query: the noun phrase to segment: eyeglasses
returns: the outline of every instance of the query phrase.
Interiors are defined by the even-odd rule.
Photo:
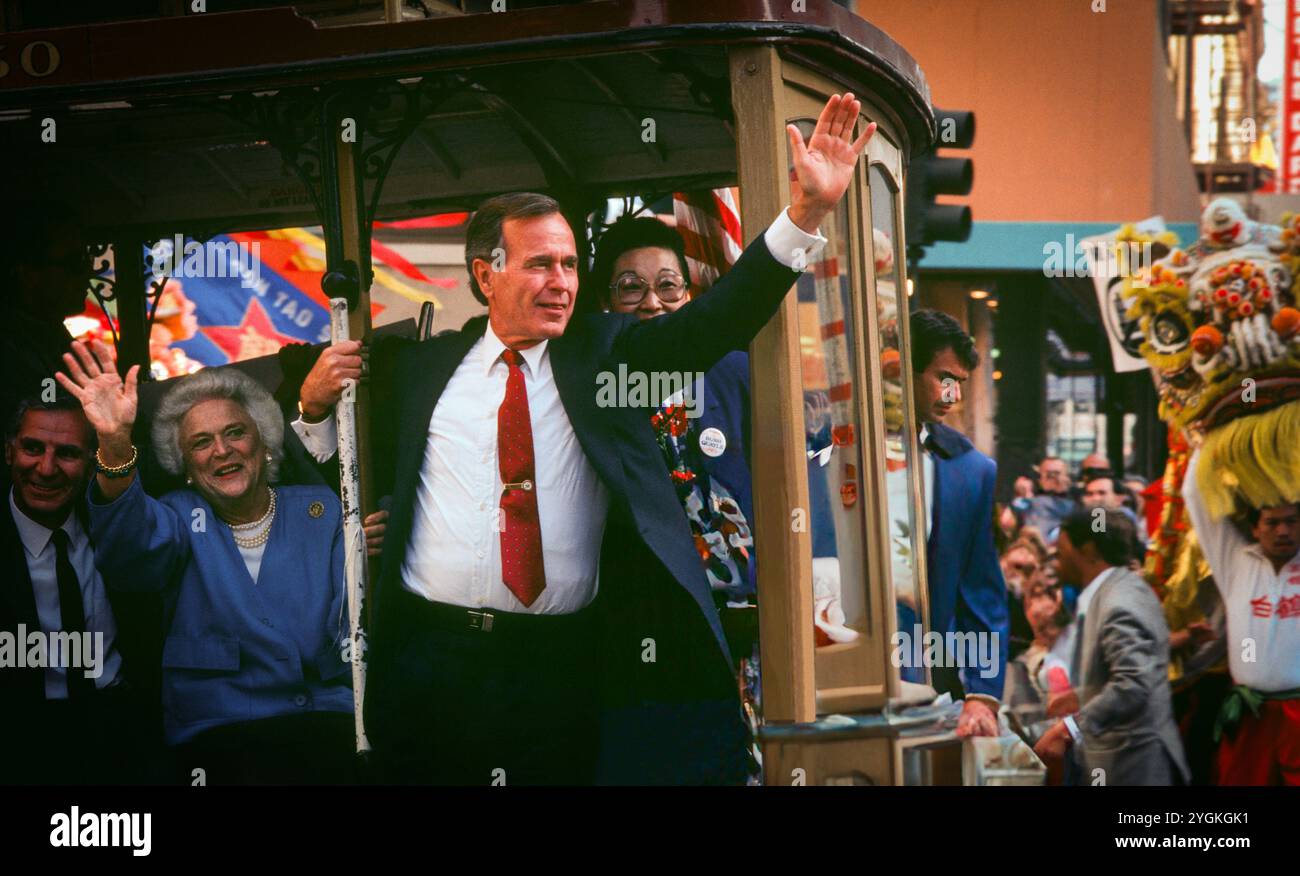
[[[625,306],[635,306],[640,304],[652,287],[657,298],[663,303],[675,303],[685,295],[686,283],[682,276],[672,271],[665,270],[660,272],[653,285],[637,274],[626,273],[617,278],[609,287],[619,303]]]

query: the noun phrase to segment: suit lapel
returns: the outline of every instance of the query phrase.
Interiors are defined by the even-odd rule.
[[[10,510],[6,508],[0,516],[2,531],[0,538],[9,569],[4,582],[0,587],[0,628],[16,628],[18,623],[26,624],[28,630],[40,629],[30,574],[26,560],[26,553]]]
[[[616,465],[618,454],[610,450],[615,436],[609,434],[610,419],[604,418],[596,404],[596,388],[594,380],[594,364],[584,361],[580,334],[572,332],[550,342],[549,348],[552,370],[563,406],[586,457],[611,492],[621,495],[624,491],[624,480],[620,466]]]
[[[952,468],[954,463],[941,453],[932,453],[933,481],[931,500],[931,518],[926,544],[930,616],[927,621],[931,630],[944,631],[936,621],[937,614],[942,608],[938,589],[945,586],[956,577],[949,572],[946,564],[952,562],[955,551],[951,550],[940,552],[939,547],[947,537],[946,528],[947,523],[942,512],[943,507],[959,507],[955,497],[955,487]]]
[[[19,624],[24,625],[28,633],[41,630],[26,554],[10,510],[7,506],[0,514],[0,548],[4,553],[4,561],[8,567],[0,584],[0,629],[17,635]],[[34,701],[44,699],[44,671],[39,669],[28,668],[20,670],[7,670],[9,677],[0,684],[0,689],[21,690],[26,698]],[[26,642],[15,642],[17,648],[26,648]]]
[[[470,319],[459,332],[441,335],[423,342],[397,356],[394,363],[395,373],[386,389],[399,395],[394,489],[390,521],[381,563],[380,583],[397,584],[414,518],[416,491],[428,438],[428,430],[433,412],[453,373],[486,330],[487,316]],[[375,589],[375,623],[377,628],[383,587]]]
[[[1098,633],[1108,591],[1122,571],[1117,569],[1109,574],[1098,586],[1090,601],[1084,617],[1084,623],[1078,634],[1081,638],[1076,649],[1078,656],[1078,666],[1074,668],[1077,674],[1075,680],[1076,687],[1089,688],[1093,682],[1085,677],[1092,663],[1095,647],[1099,644]]]

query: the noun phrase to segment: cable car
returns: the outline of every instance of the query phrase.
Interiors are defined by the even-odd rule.
[[[762,680],[760,745],[766,784],[893,784],[959,782],[961,747],[943,723],[934,699],[926,670],[905,681],[893,639],[927,627],[926,535],[910,379],[903,203],[909,157],[931,145],[937,129],[924,74],[904,49],[868,22],[831,3],[795,12],[761,0],[698,3],[617,0],[362,25],[312,20],[315,4],[86,24],[7,33],[0,72],[0,129],[11,197],[51,197],[73,206],[114,265],[113,288],[96,287],[115,317],[119,368],[149,364],[149,334],[163,290],[146,261],[158,241],[318,224],[324,240],[323,293],[348,300],[351,336],[371,338],[372,223],[471,209],[486,196],[533,189],[556,197],[583,243],[600,230],[596,218],[611,197],[652,202],[672,192],[738,187],[742,238],[751,240],[791,198],[785,124],[811,125],[829,96],[849,89],[863,101],[861,123],[879,125],[847,197],[821,229],[829,244],[751,347],[752,443]],[[362,510],[376,507],[367,480],[366,390],[357,392]]]

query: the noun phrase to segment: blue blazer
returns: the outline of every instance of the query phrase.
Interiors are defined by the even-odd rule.
[[[749,362],[747,352],[736,351],[727,354],[703,375],[703,408],[694,432],[696,439],[705,429],[716,428],[727,441],[723,453],[716,457],[700,454],[711,481],[720,482],[738,503],[752,530],[755,523],[752,495],[752,482],[749,463],[750,423]],[[756,593],[756,545],[751,550],[744,596]]]
[[[1009,632],[1006,589],[993,537],[993,493],[997,463],[978,451],[964,435],[942,424],[928,423],[928,428],[938,449],[934,454],[933,523],[928,540],[927,553],[931,630],[942,632],[998,633],[998,668],[995,677],[983,678],[977,668],[960,670],[965,691],[1002,698]]]
[[[163,592],[166,632],[163,653],[163,700],[165,736],[170,745],[184,743],[202,731],[221,725],[310,711],[350,712],[353,708],[350,669],[342,653],[349,629],[345,608],[341,514],[338,498],[326,487],[277,486],[277,511],[255,585],[229,530],[203,498],[191,489],[177,490],[156,501],[145,493],[137,477],[123,495],[105,505],[93,480],[90,486],[90,531],[96,546],[96,563],[109,588]]]

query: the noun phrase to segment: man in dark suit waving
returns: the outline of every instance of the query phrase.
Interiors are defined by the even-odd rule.
[[[801,193],[708,295],[659,320],[641,321],[631,314],[589,314],[570,321],[579,285],[575,236],[553,199],[520,193],[491,199],[474,216],[467,231],[466,261],[475,293],[488,305],[488,316],[424,343],[376,349],[372,364],[377,410],[373,424],[381,494],[391,488],[393,500],[375,598],[365,719],[374,749],[395,781],[469,784],[738,783],[745,777],[745,733],[726,644],[707,580],[648,422],[649,407],[660,399],[602,393],[610,375],[645,380],[706,371],[728,351],[745,348],[770,317],[822,241],[816,229],[845,193],[874,125],[852,138],[861,104],[848,94],[830,99],[810,140],[788,127]],[[303,384],[299,433],[318,458],[332,450],[328,409],[338,399],[339,384],[313,372]]]

